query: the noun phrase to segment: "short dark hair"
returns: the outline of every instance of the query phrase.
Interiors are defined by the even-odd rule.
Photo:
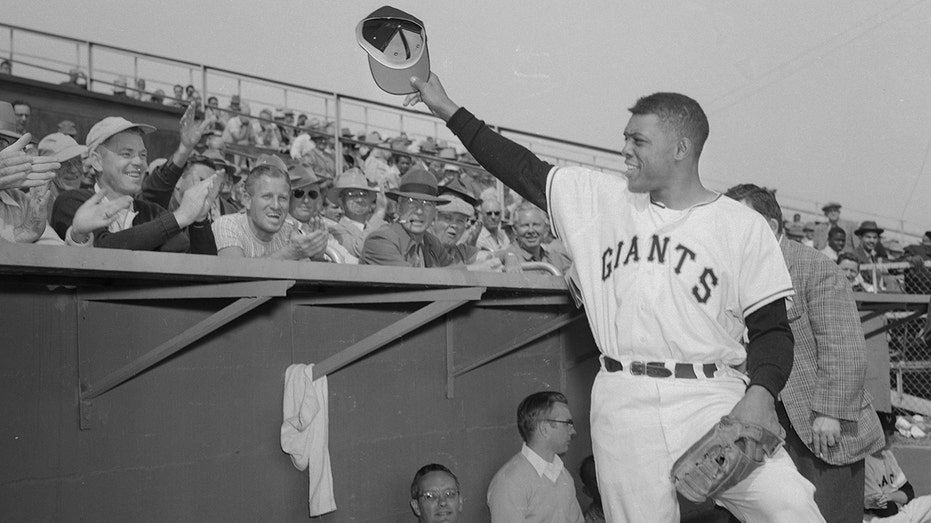
[[[568,405],[568,401],[562,393],[554,391],[544,391],[532,394],[521,401],[518,407],[517,414],[517,419],[518,429],[522,438],[525,442],[529,442],[531,437],[539,424],[542,420],[551,410],[555,403],[562,403]]]
[[[422,467],[416,472],[411,484],[411,499],[417,499],[420,495],[420,480],[426,475],[432,472],[443,472],[449,474],[455,481],[457,490],[460,490],[460,484],[458,479],[455,474],[451,472],[448,468],[443,465],[435,463],[431,463]]]
[[[264,176],[271,178],[282,178],[288,182],[290,188],[290,179],[288,175],[275,166],[264,164],[256,167],[251,170],[246,178],[244,185],[244,191],[251,195],[260,178]]]
[[[782,211],[776,199],[774,190],[770,190],[753,184],[739,184],[728,189],[724,195],[738,201],[746,201],[751,207],[768,220],[772,219],[776,220],[778,224],[777,233],[781,234],[784,230],[783,217]]]
[[[696,158],[700,155],[704,144],[709,134],[709,125],[706,115],[698,102],[687,96],[678,93],[664,92],[658,92],[638,99],[635,105],[628,110],[634,115],[640,115],[655,114],[666,129],[675,132],[677,137],[687,137],[694,145]]]
[[[842,252],[838,254],[836,262],[839,266],[843,260],[855,262],[859,266],[861,262],[859,261],[861,260],[851,253],[847,252]]]
[[[837,234],[841,234],[846,238],[847,234],[845,230],[839,227],[832,227],[828,232],[828,239],[832,236]]]

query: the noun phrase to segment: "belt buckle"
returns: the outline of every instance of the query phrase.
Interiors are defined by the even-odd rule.
[[[630,373],[633,375],[644,375],[646,372],[646,363],[641,361],[632,361],[630,364]]]

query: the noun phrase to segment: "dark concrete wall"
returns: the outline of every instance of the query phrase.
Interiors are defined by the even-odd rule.
[[[73,289],[13,285],[0,283],[0,325],[5,337],[0,355],[0,463],[0,521],[299,521],[307,519],[307,473],[296,470],[279,446],[284,371],[289,364],[318,362],[415,310],[424,304],[382,304],[367,306],[304,306],[279,297],[95,400],[90,430],[78,429],[78,383],[96,380],[232,302],[227,299],[97,302],[79,301]],[[454,380],[454,398],[446,399],[446,329],[452,329],[455,365],[466,365],[518,339],[567,309],[563,306],[488,308],[469,304],[332,375],[329,379],[330,447],[338,511],[319,519],[336,522],[388,522],[413,520],[407,505],[410,479],[418,467],[429,462],[445,463],[461,477],[466,504],[465,521],[487,521],[484,493],[495,470],[521,446],[515,423],[517,402],[529,393],[552,388],[567,391],[581,434],[565,461],[577,482],[577,466],[590,449],[587,433],[588,392],[597,360],[583,356],[594,349],[584,321]]]
[[[29,131],[37,142],[47,135],[56,132],[59,121],[68,120],[75,122],[78,131],[77,142],[84,144],[87,133],[96,122],[107,116],[121,116],[133,122],[154,125],[158,130],[146,137],[149,160],[170,155],[178,145],[179,120],[183,113],[181,109],[98,93],[11,76],[3,75],[0,79],[0,101],[14,102],[20,100],[29,103],[32,109]]]

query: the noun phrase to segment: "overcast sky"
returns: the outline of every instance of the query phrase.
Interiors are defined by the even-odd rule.
[[[661,90],[682,92],[699,100],[710,117],[711,133],[702,162],[702,176],[719,191],[734,183],[750,182],[777,187],[782,205],[814,211],[830,199],[843,202],[845,217],[862,219],[872,212],[883,227],[897,228],[900,220],[913,232],[931,229],[928,201],[931,196],[931,66],[931,1],[839,0],[815,2],[798,0],[608,1],[561,1],[509,2],[490,0],[416,2],[404,0],[390,4],[415,14],[425,22],[433,67],[454,99],[491,123],[610,148],[619,148],[629,106],[641,95]],[[206,64],[394,104],[401,99],[379,91],[369,75],[364,53],[354,41],[355,23],[384,2],[191,0],[73,2],[33,0],[28,6],[3,13],[7,23]]]

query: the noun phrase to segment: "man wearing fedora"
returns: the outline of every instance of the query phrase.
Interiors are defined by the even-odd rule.
[[[337,203],[343,211],[343,215],[336,224],[328,224],[329,231],[346,250],[355,257],[360,257],[365,239],[371,234],[382,227],[386,223],[385,216],[387,209],[387,199],[381,192],[377,191],[369,186],[364,175],[360,169],[353,168],[345,171],[338,177],[333,188],[328,192],[327,197],[332,203]]]
[[[432,174],[418,167],[413,167],[402,177],[399,189],[388,191],[388,196],[397,201],[399,216],[398,222],[384,225],[366,238],[360,258],[360,263],[364,264],[414,267],[443,267],[463,262],[455,253],[455,245],[447,246],[429,231],[437,213],[437,206],[448,204],[450,200],[439,197],[436,179]]]
[[[829,202],[822,207],[823,212],[828,221],[825,223],[820,223],[815,227],[814,246],[815,250],[824,250],[828,245],[828,233],[833,228],[840,228],[846,232],[844,250],[850,251],[856,246],[854,239],[854,230],[855,224],[848,221],[840,219],[842,204],[835,202]]]
[[[285,222],[306,235],[315,230],[326,231],[327,225],[322,216],[323,204],[326,192],[326,180],[317,177],[312,169],[300,164],[296,164],[289,167],[289,175],[291,182],[291,196],[289,206],[289,213]],[[357,264],[358,258],[349,253],[333,236],[328,236],[327,246],[340,254],[342,263]]]
[[[862,264],[875,264],[890,260],[889,254],[880,240],[884,229],[880,228],[875,221],[868,220],[862,222],[854,233],[859,239],[857,246],[850,251]],[[900,287],[894,275],[877,272],[874,282],[873,269],[863,270],[863,277],[866,282],[875,286],[879,292],[901,292]]]

